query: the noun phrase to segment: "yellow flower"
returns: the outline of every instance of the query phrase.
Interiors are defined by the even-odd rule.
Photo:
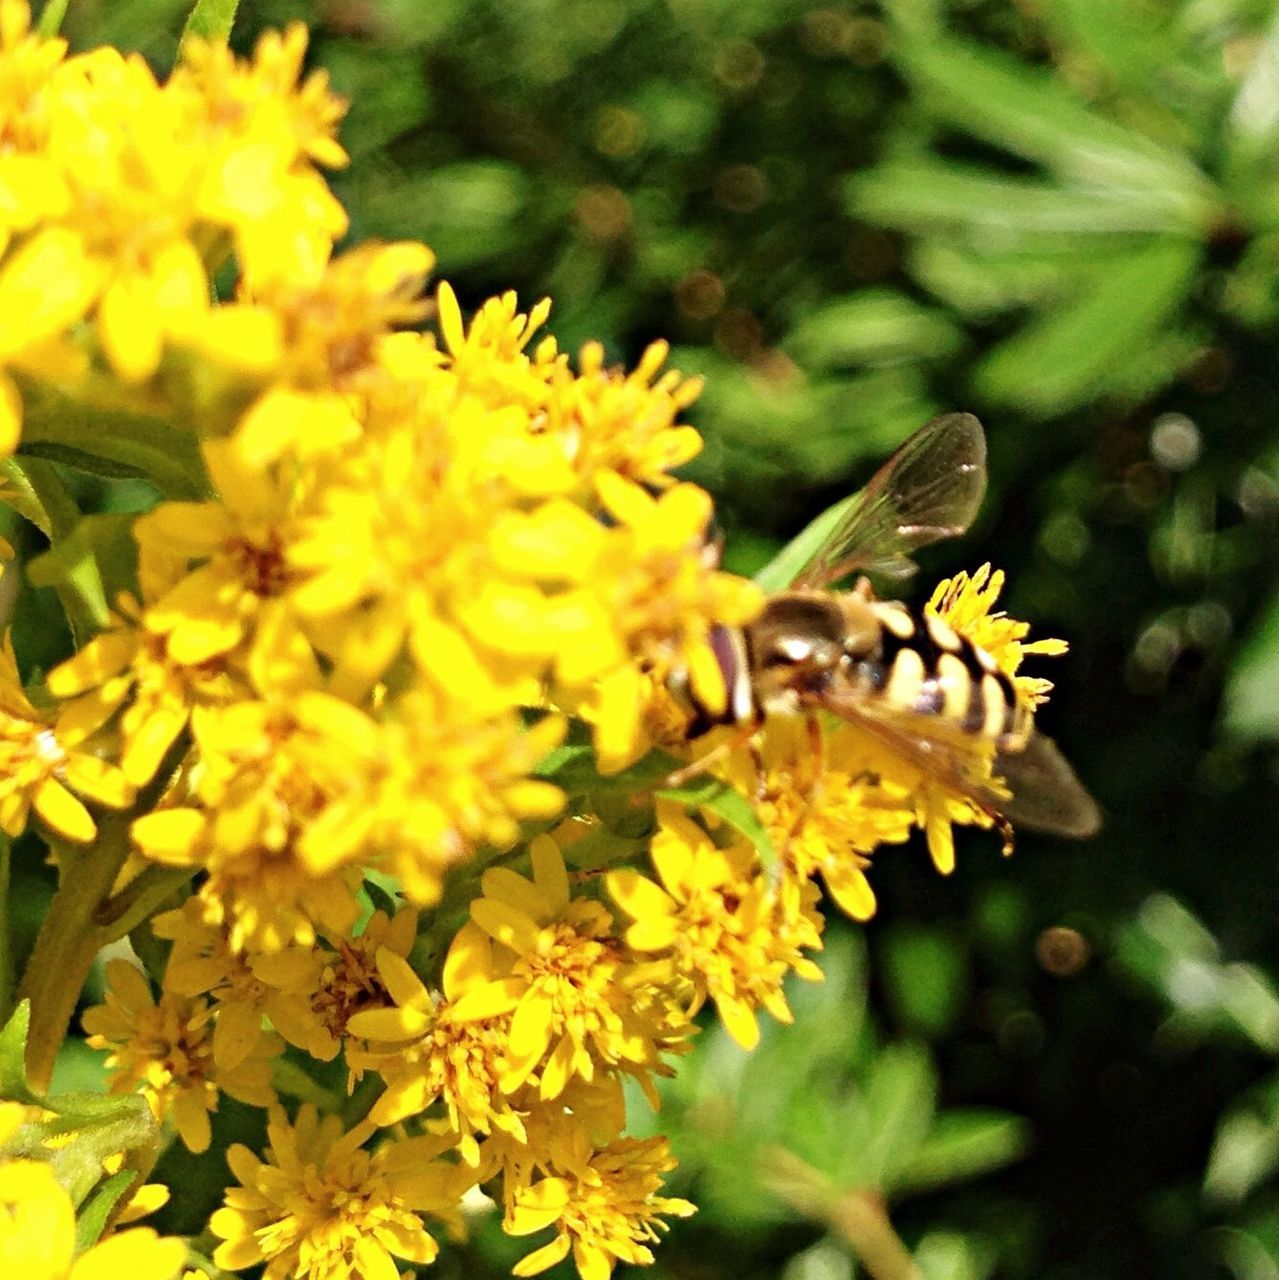
[[[161,1239],[151,1228],[136,1228],[109,1235],[76,1257],[75,1210],[65,1190],[58,1183],[50,1167],[37,1161],[14,1160],[0,1163],[0,1267],[5,1275],[30,1280],[114,1280],[124,1274],[132,1280],[174,1280],[186,1259],[186,1245],[178,1239]]]
[[[513,710],[501,716],[475,716],[462,697],[446,698],[421,687],[387,709],[381,775],[369,800],[376,844],[384,851],[410,900],[427,906],[439,896],[442,876],[448,867],[470,856],[480,844],[503,850],[518,839],[521,821],[554,818],[563,806],[563,794],[553,784],[528,776],[564,735],[565,723],[559,716],[547,716],[528,728]]]
[[[412,242],[361,245],[330,262],[317,285],[281,280],[259,294],[259,304],[268,303],[280,326],[281,361],[272,386],[245,412],[234,433],[237,460],[245,467],[263,467],[287,452],[307,460],[334,453],[360,439],[366,415],[376,426],[385,409],[378,398],[405,394],[390,377],[380,354],[392,328],[419,321],[427,310],[420,289],[435,260],[428,247]]]
[[[511,1014],[459,1019],[454,1011],[470,992],[486,987],[492,976],[492,942],[477,925],[467,923],[456,936],[444,964],[441,996],[435,998],[402,957],[386,949],[378,954],[378,970],[394,1006],[356,1013],[349,1021],[349,1031],[367,1042],[367,1048],[351,1057],[353,1064],[379,1071],[388,1085],[370,1113],[375,1123],[385,1126],[422,1113],[438,1101],[444,1105],[450,1129],[458,1136],[458,1152],[469,1166],[479,1165],[478,1135],[504,1131],[523,1143],[525,1132],[521,1116],[510,1098],[500,1088]]]
[[[265,1280],[382,1280],[396,1274],[395,1259],[418,1265],[433,1262],[439,1247],[422,1220],[425,1214],[443,1221],[453,1234],[462,1234],[457,1204],[472,1180],[463,1167],[438,1158],[450,1141],[424,1137],[392,1141],[372,1153],[361,1149],[372,1129],[363,1125],[345,1134],[339,1117],[318,1118],[314,1107],[306,1103],[292,1125],[279,1108],[273,1110],[268,1130],[270,1149],[265,1162],[237,1143],[227,1151],[228,1162],[240,1185],[227,1190],[225,1206],[213,1214],[209,1228],[223,1241],[213,1254],[216,1266],[233,1271],[264,1263]]]
[[[241,682],[237,682],[218,658],[190,666],[171,659],[164,639],[122,616],[107,630],[94,637],[73,656],[49,672],[46,681],[50,693],[64,701],[59,709],[56,728],[60,739],[72,745],[93,735],[119,714],[120,767],[128,782],[139,787],[151,780],[164,757],[188,723],[193,706],[224,703],[249,694]]]
[[[346,1042],[346,1055],[354,1076],[359,1047],[349,1041],[352,1020],[369,1011],[390,1007],[394,1003],[379,969],[378,957],[383,954],[405,959],[415,941],[418,917],[416,911],[405,907],[389,918],[382,910],[375,910],[359,934],[332,938],[335,949],[322,949],[322,967],[309,1006],[328,1039],[320,1051],[312,1050],[313,1055],[325,1061],[336,1056],[340,1045]]]
[[[554,1225],[556,1238],[522,1259],[513,1270],[516,1276],[534,1276],[563,1260],[571,1251],[581,1280],[607,1280],[617,1262],[646,1266],[655,1260],[649,1246],[667,1226],[659,1215],[687,1217],[696,1210],[687,1200],[658,1196],[662,1175],[676,1165],[663,1138],[617,1140],[597,1152],[582,1151],[561,1174],[545,1177],[516,1193],[503,1227],[512,1235],[527,1235]]]
[[[253,291],[280,280],[305,281],[317,279],[326,265],[332,245],[347,229],[347,215],[309,162],[329,167],[344,166],[347,156],[333,135],[346,107],[328,88],[327,73],[318,70],[297,85],[307,45],[306,28],[294,23],[283,33],[267,32],[259,39],[252,60],[237,60],[223,44],[193,40],[183,42],[183,62],[169,82],[176,91],[194,96],[201,104],[200,134],[188,141],[202,156],[198,206],[202,217],[233,230],[238,261]]]
[[[130,1092],[139,1087],[158,1121],[172,1118],[185,1144],[195,1153],[208,1150],[211,1134],[209,1113],[216,1108],[219,1090],[257,1106],[267,1106],[273,1099],[270,1058],[282,1048],[277,1037],[263,1033],[249,1054],[232,1069],[220,1070],[212,1057],[213,1014],[207,1002],[164,992],[157,1003],[143,974],[126,960],[111,960],[107,966],[108,987],[105,1002],[86,1011],[82,1020],[91,1048],[111,1050],[105,1064],[111,1073],[109,1088],[112,1093]]]
[[[182,997],[212,996],[215,1017],[212,1044],[214,1066],[221,1071],[233,1070],[253,1054],[263,1040],[265,1019],[288,1042],[327,1062],[339,1050],[313,1006],[321,981],[323,960],[315,947],[291,946],[275,952],[247,955],[232,948],[226,927],[205,921],[206,903],[194,896],[177,909],[155,917],[151,927],[157,936],[172,941],[163,981],[164,989]]]
[[[937,585],[926,608],[993,657],[1005,673],[1013,677],[1019,694],[1033,706],[1045,700],[1052,687],[1052,682],[1040,678],[1015,675],[1026,654],[1060,655],[1066,653],[1068,646],[1064,640],[1048,638],[1025,643],[1030,624],[1010,618],[1003,612],[990,612],[1004,585],[1005,574],[986,563],[971,575],[961,572]]]
[[[42,715],[28,700],[22,687],[10,636],[6,633],[0,653],[0,831],[15,838],[25,829],[31,808],[57,835],[82,844],[95,838],[97,827],[87,808],[73,791],[109,808],[122,809],[133,801],[133,788],[118,768],[60,738],[53,717]]]
[[[485,894],[471,903],[471,920],[494,941],[494,979],[471,990],[454,1007],[453,1016],[459,1020],[484,1019],[508,1013],[512,1015],[501,1089],[510,1094],[538,1072],[538,1094],[543,1100],[557,1098],[575,1075],[590,1082],[599,1068],[655,1063],[658,1051],[631,1013],[632,1003],[626,984],[626,960],[613,933],[613,917],[600,902],[572,897],[562,855],[552,838],[542,835],[531,842],[532,881],[506,868],[489,868],[480,880]]]
[[[195,790],[198,807],[178,806],[156,810],[133,823],[132,835],[146,857],[165,864],[202,867],[211,874],[200,890],[205,903],[222,902],[222,910],[205,914],[211,924],[230,919],[232,949],[277,950],[291,943],[313,944],[317,924],[342,933],[357,915],[351,887],[360,879],[353,864],[363,852],[375,816],[367,801],[366,776],[379,742],[376,723],[351,705],[313,690],[287,699],[197,708],[191,720],[201,763]]]
[[[725,1029],[747,1050],[756,1046],[760,1033],[755,1010],[761,1006],[786,1024],[793,1019],[782,991],[782,980],[791,969],[807,980],[820,980],[821,972],[802,950],[820,946],[820,917],[816,912],[813,890],[793,901],[778,892],[757,866],[753,848],[741,843],[718,849],[705,830],[674,806],[663,806],[659,813],[661,825],[651,844],[651,856],[661,884],[628,869],[611,872],[606,879],[610,895],[634,922],[625,932],[626,943],[636,951],[669,956],[675,973],[691,984],[697,998],[713,998]]]
[[[756,794],[755,808],[783,862],[787,875],[801,881],[820,873],[830,895],[843,912],[859,922],[872,918],[877,900],[866,875],[872,854],[879,845],[906,842],[917,816],[910,790],[894,777],[878,743],[852,725],[824,726],[824,759],[816,756],[802,720],[777,717],[766,726],[761,750],[764,772],[757,775],[755,758],[743,751],[734,759],[729,775],[742,790]]]
[[[286,594],[293,576],[285,556],[295,498],[293,487],[237,464],[224,442],[205,444],[205,459],[222,497],[205,502],[165,502],[135,522],[134,531],[140,550],[139,575],[148,604],[142,619],[147,630],[164,640],[167,654],[176,664],[195,666],[231,653],[247,639],[255,642],[247,660],[264,687],[279,686],[309,675],[314,661],[291,612]]]

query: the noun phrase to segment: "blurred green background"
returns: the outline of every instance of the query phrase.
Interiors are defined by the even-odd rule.
[[[779,1175],[794,1156],[868,1204],[882,1195],[925,1280],[1279,1277],[1279,769],[1279,6],[1268,0],[911,0],[863,5],[780,0],[267,0],[242,6],[234,43],[247,51],[259,29],[301,17],[313,27],[312,59],[353,102],[343,135],[353,162],[334,182],[352,215],[352,236],[425,238],[468,308],[496,290],[556,299],[550,326],[568,349],[597,336],[619,361],[666,336],[678,368],[707,374],[707,391],[690,414],[708,445],[689,473],[718,496],[732,567],[748,572],[937,410],[976,411],[989,430],[991,490],[974,533],[926,553],[916,595],[943,573],[991,560],[1009,572],[1008,610],[1072,644],[1043,718],[1108,812],[1104,833],[1086,845],[1026,837],[1008,863],[990,837],[964,840],[955,876],[937,878],[920,844],[884,854],[873,871],[881,915],[863,930],[832,922],[825,986],[795,992],[799,1026],[775,1030],[751,1059],[709,1029],[659,1117],[683,1162],[674,1187],[703,1206],[662,1245],[652,1278],[850,1280],[861,1264],[802,1207]],[[77,48],[110,41],[170,66],[185,0],[72,0],[65,29]],[[436,1267],[441,1276],[500,1274],[521,1250],[486,1229]]]

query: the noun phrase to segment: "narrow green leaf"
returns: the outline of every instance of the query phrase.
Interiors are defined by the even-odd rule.
[[[76,1251],[81,1252],[97,1243],[123,1200],[139,1180],[138,1174],[133,1170],[123,1169],[117,1173],[103,1179],[78,1210],[76,1222]]]
[[[112,477],[145,478],[168,498],[197,500],[208,495],[209,485],[196,435],[161,417],[93,406],[74,400],[49,386],[26,383],[22,384],[25,412],[19,457],[49,457],[87,471]]]
[[[1199,234],[1213,225],[1223,204],[1212,185],[1186,157],[1091,111],[1056,73],[1031,67],[1017,58],[980,45],[948,39],[903,44],[902,57],[926,104],[943,119],[1023,158],[1041,162],[1065,180],[1090,186],[1111,187],[1140,194],[1143,200],[1162,198],[1182,231]]]
[[[926,156],[888,162],[849,177],[845,190],[851,210],[882,224],[916,232],[945,228],[971,235],[998,235],[1002,246],[1030,243],[1047,233],[1062,236],[1152,232],[1185,234],[1187,226],[1183,208],[1161,189],[1092,185],[1058,185],[1047,181],[1001,175],[993,171]]]
[[[938,1116],[926,1139],[910,1157],[894,1165],[890,1179],[892,1191],[897,1194],[913,1194],[973,1178],[1009,1163],[1023,1156],[1029,1147],[1030,1127],[1022,1118],[992,1109],[967,1108],[944,1112]]]
[[[229,41],[239,0],[196,0],[184,27],[181,38],[183,42],[192,37],[225,43]]]
[[[1073,408],[1112,386],[1118,370],[1123,370],[1133,351],[1165,337],[1193,285],[1201,253],[1200,245],[1188,241],[1160,240],[1126,254],[1113,257],[1073,303],[1047,315],[993,350],[974,373],[978,392],[1004,404],[1015,404],[1047,416]]]
[[[889,1044],[873,1062],[866,1084],[864,1100],[869,1119],[870,1138],[858,1156],[858,1165],[881,1191],[890,1191],[893,1172],[915,1158],[932,1127],[936,1103],[936,1074],[929,1053],[923,1045],[910,1042]]]
[[[27,1084],[25,1064],[25,1054],[30,1022],[30,1001],[24,1000],[18,1004],[0,1032],[0,1097],[11,1100],[33,1100],[33,1096]]]
[[[783,347],[808,369],[823,370],[847,365],[891,363],[913,359],[938,359],[954,353],[963,341],[958,331],[944,315],[890,290],[869,290],[836,300],[810,311],[787,336]]]

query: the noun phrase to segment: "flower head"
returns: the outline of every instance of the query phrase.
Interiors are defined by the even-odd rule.
[[[581,1280],[607,1280],[618,1261],[639,1266],[653,1262],[649,1246],[666,1226],[661,1216],[690,1216],[696,1208],[686,1200],[659,1196],[661,1175],[675,1166],[664,1138],[618,1140],[595,1152],[583,1151],[560,1173],[540,1179],[516,1193],[504,1226],[513,1235],[526,1235],[554,1225],[555,1239],[523,1258],[513,1270],[517,1276],[535,1276],[572,1253]]]
[[[313,1105],[305,1104],[292,1124],[277,1107],[268,1128],[269,1148],[265,1161],[237,1143],[228,1150],[228,1161],[240,1184],[227,1191],[225,1206],[212,1216],[210,1227],[222,1240],[213,1257],[217,1266],[234,1271],[263,1263],[266,1280],[379,1280],[396,1272],[395,1259],[414,1264],[432,1263],[439,1246],[424,1224],[427,1216],[441,1220],[455,1234],[462,1232],[456,1205],[471,1180],[463,1167],[439,1158],[449,1142],[428,1138],[393,1140],[371,1152],[361,1149],[371,1130],[364,1126],[346,1133],[338,1116],[319,1117]]]
[[[219,1090],[257,1106],[266,1106],[275,1098],[270,1084],[271,1058],[281,1047],[277,1038],[265,1033],[231,1069],[219,1069],[213,1054],[213,1012],[207,1001],[163,992],[157,1002],[143,974],[125,960],[112,960],[107,967],[109,986],[104,1004],[89,1009],[82,1018],[91,1048],[110,1050],[107,1060],[111,1092],[130,1092],[140,1087],[158,1121],[172,1117],[184,1142],[194,1152],[207,1150],[211,1136],[209,1113],[216,1108]]]

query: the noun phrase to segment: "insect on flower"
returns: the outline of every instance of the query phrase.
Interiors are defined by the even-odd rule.
[[[843,505],[827,534],[784,590],[771,595],[758,619],[742,628],[716,626],[710,638],[728,696],[722,713],[706,707],[689,688],[682,691],[696,713],[691,738],[721,726],[738,726],[740,735],[715,750],[726,752],[748,741],[771,715],[800,715],[807,719],[816,752],[822,751],[818,713],[825,712],[860,727],[883,746],[981,809],[1001,831],[1009,848],[1012,824],[1073,837],[1089,837],[1100,827],[1100,811],[1054,743],[1033,727],[1032,704],[995,657],[932,612],[874,597],[869,577],[861,576],[850,591],[833,590],[834,584],[856,572],[901,573],[911,567],[907,554],[934,541],[963,534],[976,516],[986,485],[986,445],[981,423],[972,414],[954,413],[935,418],[906,440],[863,488]],[[711,757],[705,755],[680,774],[700,773]]]

